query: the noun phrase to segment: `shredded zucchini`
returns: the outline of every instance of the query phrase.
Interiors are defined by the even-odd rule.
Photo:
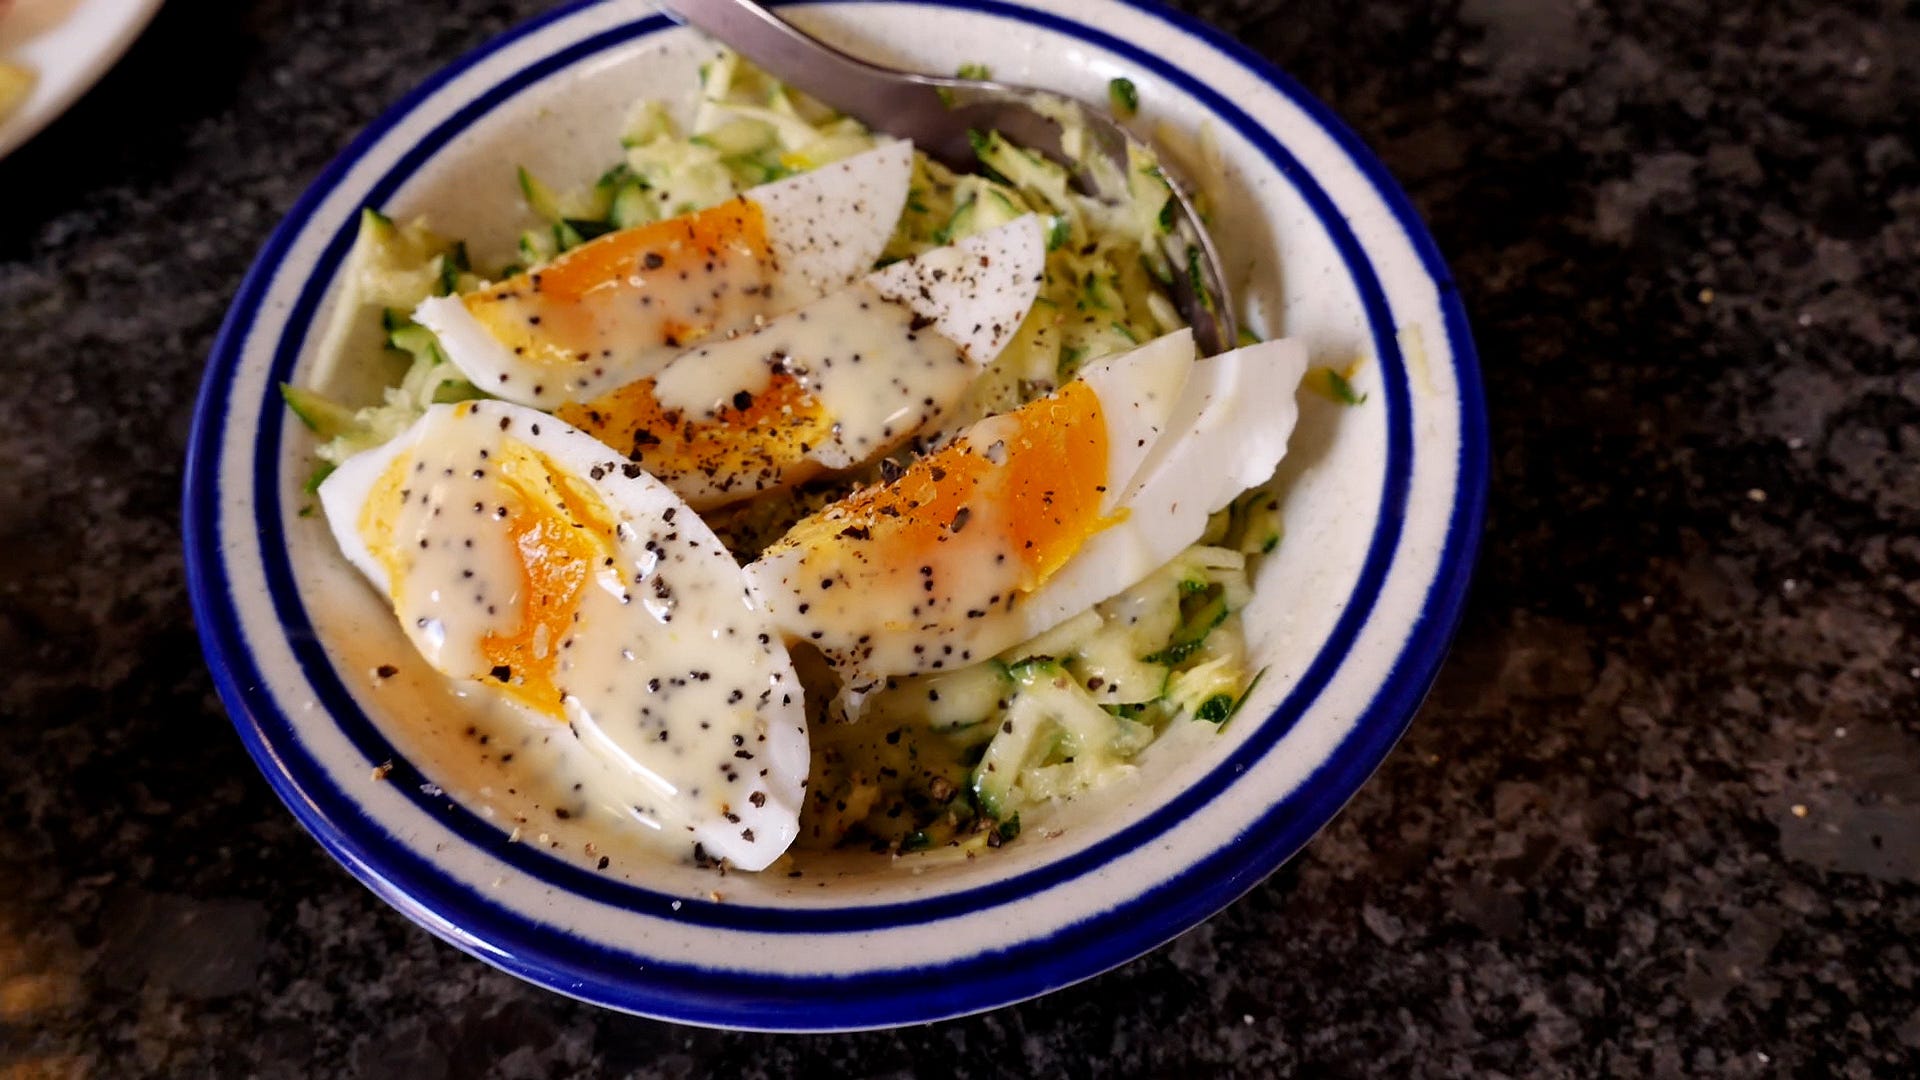
[[[914,850],[919,833],[935,845],[994,846],[1005,841],[994,828],[1039,805],[1105,785],[1133,770],[1135,757],[1173,722],[1225,723],[1252,684],[1239,610],[1252,598],[1245,555],[1229,548],[1196,545],[1130,589],[985,663],[935,675],[893,679],[863,702],[858,722],[830,713],[815,731],[817,749],[809,803],[828,808],[843,831],[805,835],[806,847],[851,842],[888,850]],[[848,820],[841,804],[866,808],[865,815]]]

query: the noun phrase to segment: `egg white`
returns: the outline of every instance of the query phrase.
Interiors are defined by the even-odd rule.
[[[1307,349],[1297,338],[1265,342],[1195,361],[1173,415],[1116,503],[1127,511],[1119,521],[1091,537],[1071,559],[1003,617],[1008,625],[995,636],[1009,647],[1044,632],[1143,579],[1201,538],[1209,517],[1248,489],[1271,479],[1284,455],[1299,412],[1294,394],[1306,371]]]
[[[1043,279],[1046,254],[1045,230],[1038,215],[1029,213],[1013,221],[891,265],[869,275],[865,281],[884,297],[902,303],[932,322],[932,329],[958,346],[977,368],[990,364],[1012,338],[1033,304]]]

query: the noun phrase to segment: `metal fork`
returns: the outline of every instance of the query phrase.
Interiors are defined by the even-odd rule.
[[[886,68],[860,60],[803,33],[752,0],[660,0],[665,12],[711,35],[783,81],[879,131],[912,140],[925,154],[960,172],[978,167],[970,133],[993,131],[1072,170],[1077,187],[1102,199],[1121,199],[1126,193],[1102,190],[1101,176],[1066,156],[1062,145],[1062,126],[1044,110],[1073,109],[1091,137],[1094,148],[1118,166],[1117,176],[1126,177],[1129,145],[1140,145],[1159,163],[1149,141],[1139,138],[1086,103],[1041,90],[980,80],[931,76]],[[1237,347],[1237,331],[1230,297],[1215,249],[1191,202],[1186,185],[1160,162],[1176,208],[1162,242],[1171,267],[1174,304],[1191,325],[1202,354],[1211,355]]]

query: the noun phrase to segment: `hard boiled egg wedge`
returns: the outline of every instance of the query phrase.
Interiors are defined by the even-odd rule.
[[[861,466],[895,449],[950,408],[1014,335],[1037,295],[1045,259],[1045,237],[1038,216],[1030,216],[894,265],[776,319],[749,334],[700,347],[675,359],[655,378],[640,380],[584,403],[562,405],[557,414],[627,455],[699,510],[802,482],[819,472]]]
[[[785,647],[735,562],[697,515],[669,490],[583,432],[535,410],[489,401],[436,406],[398,438],[345,462],[318,491],[330,527],[347,558],[390,600],[407,636],[433,668],[509,700],[539,720],[565,727],[602,766],[605,801],[629,808],[640,823],[687,839],[747,870],[765,868],[794,838],[809,758],[801,691]]]
[[[460,296],[430,298],[416,309],[414,319],[434,332],[450,360],[478,387],[501,399],[548,409],[654,374],[667,362],[700,341],[743,329],[840,288],[873,268],[904,206],[912,162],[911,144],[898,142],[750,191],[707,210],[605,234],[515,277]]]
[[[1209,517],[1250,488],[1269,481],[1284,456],[1297,418],[1296,390],[1304,376],[1309,357],[1302,341],[1287,339],[1257,344],[1196,361],[1181,398],[1162,435],[1118,501],[1122,510],[1110,526],[1093,535],[1052,577],[1013,607],[1010,646],[1051,628],[1150,575],[1202,537]]]
[[[746,570],[788,636],[813,643],[841,670],[856,695],[881,677],[941,670],[984,660],[1064,621],[1136,583],[1200,538],[1209,515],[1274,473],[1296,418],[1294,391],[1305,371],[1305,350],[1296,341],[1271,342],[1196,360],[1190,333],[1181,331],[1089,369],[1052,395],[975,425],[942,450],[921,459],[891,483],[863,490],[799,523]]]
[[[957,667],[985,659],[1028,636],[1025,608],[1097,534],[1124,520],[1161,511],[1127,507],[1122,499],[1177,411],[1195,362],[1192,336],[1184,329],[1116,358],[1088,365],[1080,377],[1044,398],[974,424],[945,447],[920,459],[892,482],[864,489],[800,522],[746,570],[784,632],[815,645],[845,675],[856,693],[869,678]],[[1082,609],[1127,586],[1133,579],[1115,578],[1104,592],[1075,599]]]

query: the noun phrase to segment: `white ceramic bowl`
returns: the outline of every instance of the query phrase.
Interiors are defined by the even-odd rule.
[[[431,748],[409,742],[402,700],[374,692],[356,657],[368,641],[403,643],[391,617],[338,556],[321,524],[298,515],[311,444],[278,401],[277,382],[352,379],[314,370],[319,336],[362,205],[403,217],[429,211],[439,230],[503,251],[524,219],[510,177],[519,163],[562,185],[588,180],[611,162],[626,104],[641,96],[685,102],[710,45],[634,0],[592,0],[524,24],[437,74],[358,138],[300,200],[247,277],[215,349],[196,416],[185,501],[190,586],[209,661],[240,734],[276,790],[323,845],[381,896],[452,944],[541,985],[610,1007],[698,1024],[787,1031],[865,1028],[937,1019],[1013,1002],[1094,975],[1161,944],[1219,910],[1280,865],[1336,813],[1394,745],[1430,685],[1460,611],[1483,513],[1487,437],[1468,329],[1444,265],[1404,197],[1356,138],[1294,84],[1236,45],[1192,21],[1131,0],[1053,0],[1042,8],[991,0],[795,4],[787,16],[872,58],[937,72],[984,61],[996,76],[1102,100],[1112,76],[1136,82],[1146,121],[1207,138],[1217,155],[1204,164],[1226,262],[1262,330],[1306,337],[1320,363],[1366,358],[1355,383],[1367,401],[1344,408],[1303,393],[1303,421],[1292,442],[1285,542],[1261,569],[1248,629],[1267,674],[1247,709],[1224,730],[1184,724],[1149,750],[1138,773],[1108,793],[1035,817],[1019,842],[972,861],[873,858],[851,873],[794,879],[666,867],[619,877],[520,842],[432,786]]]

